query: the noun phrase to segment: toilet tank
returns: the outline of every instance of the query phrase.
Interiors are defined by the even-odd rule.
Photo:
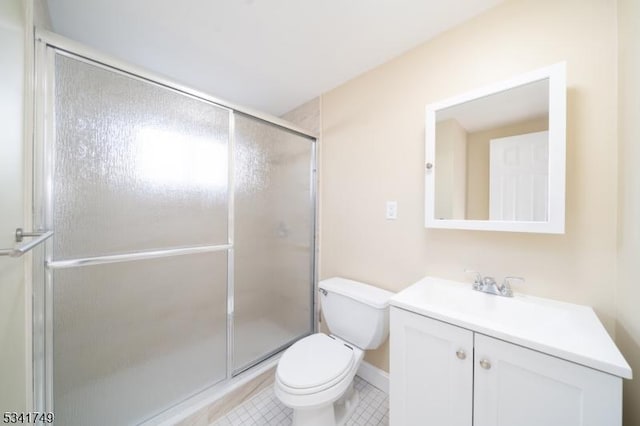
[[[363,283],[338,277],[320,281],[319,285],[320,293],[320,303],[328,328],[332,334],[362,349],[374,349],[378,347],[386,340],[389,330],[389,300],[394,293]]]

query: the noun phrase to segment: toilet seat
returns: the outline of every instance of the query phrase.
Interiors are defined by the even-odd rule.
[[[321,333],[316,333],[299,341],[286,350],[279,362],[276,374],[276,378],[282,388],[288,393],[298,395],[306,395],[320,392],[337,384],[349,375],[355,362],[354,350],[341,341]]]

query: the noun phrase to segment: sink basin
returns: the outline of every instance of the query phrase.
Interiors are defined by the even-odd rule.
[[[394,296],[390,301],[390,305],[443,321],[480,333],[512,342],[625,378],[631,378],[631,370],[593,311],[591,307],[518,294],[513,297],[502,297],[473,290],[471,283],[462,283],[431,277],[426,277]]]
[[[462,314],[475,322],[494,323],[504,327],[521,328],[539,328],[541,323],[561,325],[571,318],[570,311],[577,309],[591,310],[587,307],[560,303],[560,306],[553,306],[559,303],[543,299],[523,296],[517,294],[511,298],[493,295],[473,290],[470,284],[461,283],[439,279],[429,278],[424,285],[417,286],[413,295],[425,305],[443,312],[448,311],[452,314]]]

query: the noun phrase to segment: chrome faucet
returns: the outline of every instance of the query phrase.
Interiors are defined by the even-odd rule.
[[[521,277],[509,276],[505,277],[501,285],[498,285],[494,277],[488,276],[482,277],[481,273],[471,270],[466,270],[464,271],[475,275],[474,281],[472,287],[475,290],[491,294],[508,297],[513,297],[513,292],[511,286],[511,281],[518,281],[524,283],[525,279]]]

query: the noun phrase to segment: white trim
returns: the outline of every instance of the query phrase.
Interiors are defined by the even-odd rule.
[[[431,163],[433,167],[425,169],[425,228],[523,232],[557,234],[564,234],[565,224],[565,180],[566,158],[566,63],[562,62],[521,75],[509,80],[482,87],[478,89],[434,103],[428,104],[425,111],[425,163]],[[549,216],[547,222],[530,222],[475,220],[448,220],[436,219],[435,214],[435,139],[436,112],[442,109],[547,78],[549,79]]]
[[[389,373],[363,360],[357,371],[357,375],[368,382],[372,385],[386,393],[388,396],[389,392]]]

